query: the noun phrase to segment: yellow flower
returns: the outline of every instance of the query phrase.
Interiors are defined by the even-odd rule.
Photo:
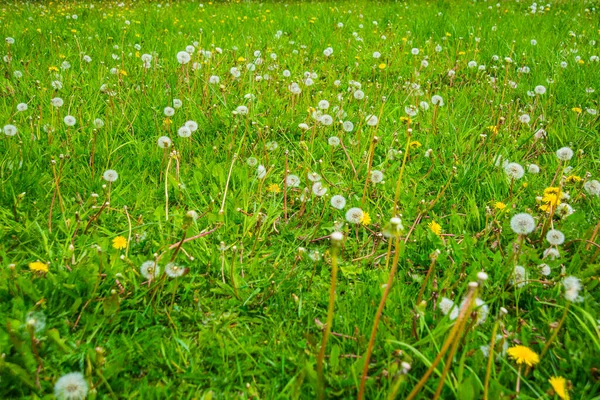
[[[412,120],[408,117],[402,116],[401,118],[400,116],[400,121],[408,123],[412,122],[410,121]]]
[[[582,178],[579,176],[575,175],[571,175],[567,177],[566,180],[567,183],[577,183],[582,181]]]
[[[565,378],[563,377],[550,377],[549,381],[556,395],[558,395],[561,399],[565,400],[569,400],[570,399],[567,388],[567,383]]]
[[[363,214],[361,218],[360,223],[365,226],[370,224],[371,223],[371,219],[370,215],[366,212],[363,212]]]
[[[267,191],[275,193],[280,193],[281,191],[281,190],[278,184],[272,184],[267,187]]]
[[[120,74],[124,76],[127,76],[128,75],[126,71],[124,70],[120,70]]]
[[[549,212],[556,209],[561,203],[561,199],[562,195],[561,189],[558,187],[547,187],[544,191],[542,198],[542,205],[538,208],[545,212]]]
[[[37,261],[29,264],[29,269],[34,272],[37,272],[44,273],[48,272],[48,265],[39,261]]]
[[[461,51],[457,54],[462,55],[464,55],[467,54],[463,51]]]
[[[577,62],[580,64],[585,64],[585,61],[582,59],[581,59]]]
[[[384,63],[382,63],[378,65],[379,69],[384,69],[386,68],[386,64]]]
[[[245,58],[241,56],[239,57],[238,57],[237,61],[240,62],[244,62],[245,60]]]
[[[47,69],[51,72],[58,72],[58,68],[55,66],[51,66]]]
[[[498,127],[494,125],[492,125],[487,127],[488,130],[494,133],[498,133]]]
[[[531,367],[540,362],[539,355],[529,348],[521,345],[517,345],[512,347],[507,350],[508,355],[520,365],[525,364]]]
[[[409,143],[410,148],[411,148],[415,149],[420,147],[423,145],[418,141],[413,141]]]
[[[429,228],[435,235],[440,236],[442,232],[442,228],[440,224],[435,221],[431,221],[428,225]]]
[[[170,117],[169,119],[168,117],[164,119],[164,125],[168,127],[169,126],[172,124],[172,120],[171,122]]]
[[[118,236],[113,239],[113,248],[118,249],[116,250],[125,249],[127,246],[127,240],[125,237],[121,236]]]
[[[498,210],[502,211],[503,210],[507,207],[505,203],[501,202],[497,201],[499,202],[495,202],[494,207]]]
[[[574,112],[580,114],[582,113],[582,109],[578,107],[573,107],[572,110]]]

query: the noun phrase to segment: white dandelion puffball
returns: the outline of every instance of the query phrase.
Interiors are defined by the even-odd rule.
[[[192,133],[190,129],[186,126],[184,125],[178,129],[178,136],[183,137],[181,138],[186,138],[190,137]]]
[[[151,54],[142,54],[141,56],[141,60],[145,63],[149,63],[151,62],[153,57],[152,56]]]
[[[68,115],[66,116],[65,116],[63,120],[66,125],[69,126],[74,126],[76,123],[76,118],[72,116]]]
[[[299,186],[301,182],[300,178],[296,175],[291,174],[293,175],[288,175],[286,179],[286,185],[289,187],[297,187]]]
[[[182,103],[183,104],[181,100],[179,99],[173,99],[173,107],[177,109],[182,107]]]
[[[564,243],[565,239],[565,238],[564,234],[560,231],[555,229],[552,229],[547,232],[546,238],[548,242],[552,245],[560,245]]]
[[[261,164],[262,165],[258,165],[257,169],[257,173],[256,174],[258,179],[263,179],[266,175],[266,168]]]
[[[411,50],[411,54],[416,55],[420,54],[419,53],[419,49],[417,48],[412,48]]]
[[[188,120],[190,121],[186,121],[184,125],[189,128],[191,132],[193,132],[197,131],[198,127],[198,123],[192,120]]]
[[[377,170],[372,170],[370,179],[372,183],[377,184],[382,182],[384,178],[384,174],[381,171]]]
[[[409,105],[405,107],[405,111],[408,116],[410,117],[414,117],[416,116],[418,112],[418,108],[416,106],[412,105]]]
[[[354,128],[354,124],[350,121],[344,121],[342,125],[344,131],[347,132],[352,132]]]
[[[512,230],[517,234],[521,235],[525,235],[530,233],[534,230],[536,225],[535,221],[531,215],[526,213],[520,213],[515,215],[511,218],[510,225]]]
[[[519,121],[522,123],[527,124],[529,123],[531,119],[529,115],[528,114],[524,114],[520,116],[519,117]]]
[[[329,108],[330,104],[327,100],[321,100],[320,102],[319,100],[318,106],[320,109],[325,110]]]
[[[565,289],[565,299],[571,302],[579,302],[583,301],[583,297],[579,296],[579,291],[583,288],[579,279],[573,276],[569,276],[563,279],[563,285]]]
[[[313,182],[317,182],[321,180],[321,176],[316,172],[312,172],[308,173],[308,179]]]
[[[103,174],[103,179],[107,181],[108,182],[114,182],[118,179],[118,175],[117,171],[111,169],[107,169]]]
[[[431,99],[432,104],[437,105],[435,106],[440,106],[440,107],[444,105],[444,102],[442,97],[438,95],[433,95]]]
[[[168,263],[165,267],[165,274],[171,278],[174,278],[179,277],[183,275],[186,269],[174,263]]]
[[[514,279],[513,283],[516,283],[517,287],[522,287],[526,285],[527,284],[526,279],[527,281],[527,272],[523,266],[522,266],[516,265],[518,266],[515,266],[513,274],[514,274]]]
[[[45,329],[46,325],[46,317],[44,313],[40,311],[31,311],[27,313],[25,318],[25,322],[28,328],[33,328],[36,334],[41,332]]]
[[[364,213],[361,208],[355,207],[353,208],[352,208],[347,211],[345,216],[347,221],[352,224],[359,224],[364,216]]]
[[[540,169],[538,165],[534,164],[530,164],[528,165],[527,166],[527,171],[532,174],[538,174],[540,171]]]
[[[28,109],[28,105],[25,103],[19,103],[16,107],[17,111],[22,112],[27,110]]]
[[[254,167],[258,164],[258,160],[254,157],[249,157],[246,162],[250,167]]]
[[[454,306],[454,302],[448,298],[444,297],[443,296],[438,304],[438,306],[440,310],[444,315],[448,315],[450,313]]]
[[[584,183],[583,187],[586,192],[591,195],[600,196],[600,182],[596,180],[592,180]],[[15,127],[15,131],[16,133],[16,129]],[[6,134],[6,129],[5,132]]]
[[[163,111],[165,116],[170,117],[174,115],[175,111],[175,109],[171,107],[165,107]]]
[[[364,99],[365,95],[363,91],[361,90],[357,90],[353,93],[353,97],[358,100],[360,100]]]
[[[524,175],[524,169],[521,165],[517,163],[513,162],[509,163],[504,166],[504,170],[508,178],[511,179],[517,180],[523,177]]]
[[[219,76],[213,75],[214,76],[210,76],[209,81],[210,84],[218,84],[220,83],[220,79]]]
[[[545,87],[541,85],[537,85],[534,90],[536,94],[541,95],[545,94],[546,92],[546,87]]]
[[[189,62],[191,59],[191,57],[189,53],[185,51],[181,51],[179,52],[178,52],[176,57],[178,62],[183,65],[189,63]]]
[[[140,267],[140,272],[143,277],[148,280],[152,280],[160,274],[160,267],[155,261],[151,260],[144,262]]]
[[[172,144],[172,142],[170,138],[166,136],[162,136],[160,137],[159,138],[157,142],[159,148],[169,148]]]
[[[247,115],[248,113],[248,107],[243,105],[241,105],[237,107],[236,108],[233,112],[233,114],[238,115]]]
[[[366,121],[367,125],[374,127],[375,126],[378,124],[378,117],[374,115],[369,115],[366,117]]]
[[[562,147],[556,151],[556,155],[559,160],[564,161],[568,161],[573,157],[574,153],[572,149],[568,147]]]
[[[14,136],[17,134],[18,130],[15,125],[8,124],[3,127],[4,134],[7,136]]]
[[[324,114],[319,118],[319,122],[323,125],[328,126],[332,125],[333,121],[333,119],[330,115],[326,114]]]
[[[323,186],[321,182],[319,181],[320,182],[315,182],[312,187],[312,191],[316,196],[321,197],[325,195],[327,191],[327,188]]]
[[[558,249],[553,247],[551,247],[544,250],[542,259],[546,259],[547,258],[551,260],[556,260],[554,259],[560,258],[560,253]]]
[[[339,137],[335,136],[331,136],[333,137],[328,138],[328,144],[331,146],[335,147],[339,145],[340,144],[340,140]]]
[[[59,97],[54,97],[56,98],[51,99],[51,104],[55,107],[60,107],[64,104],[64,100],[63,99]]]
[[[58,379],[54,387],[54,395],[59,400],[84,400],[88,393],[88,384],[81,372],[73,372],[65,375]]]
[[[346,200],[343,196],[339,195],[333,195],[330,202],[332,207],[336,208],[336,209],[340,210],[344,208],[346,204]]]
[[[99,129],[103,127],[104,127],[105,124],[103,120],[99,118],[96,118],[93,123],[94,123],[94,126]]]
[[[538,267],[541,275],[542,274],[544,276],[549,276],[551,273],[551,269],[548,265],[543,263],[543,264],[538,265]]]

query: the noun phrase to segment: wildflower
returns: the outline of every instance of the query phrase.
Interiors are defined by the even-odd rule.
[[[8,124],[3,127],[3,130],[6,136],[15,136],[18,131],[15,125]]]
[[[150,260],[143,263],[140,267],[140,272],[145,279],[151,280],[158,276],[160,272],[160,268],[158,264],[154,261]]]
[[[543,263],[537,266],[541,274],[545,276],[549,276],[551,274],[551,270],[549,266],[547,264]]]
[[[125,249],[127,246],[127,240],[125,237],[121,236],[118,236],[113,239],[113,248],[117,249],[118,250]]]
[[[521,345],[510,347],[507,352],[510,357],[515,360],[518,365],[525,364],[530,367],[532,367],[540,362],[539,355],[529,348],[525,346]]]
[[[571,302],[580,302],[584,300],[579,294],[582,287],[581,283],[579,279],[573,276],[569,276],[564,278],[562,283],[565,289],[565,299]]]
[[[333,207],[340,210],[344,208],[346,204],[346,200],[343,196],[339,195],[335,195],[331,198],[330,202],[332,206]]]
[[[440,107],[444,105],[444,102],[442,97],[438,95],[433,95],[431,99],[432,104],[437,105],[435,106],[440,106]]]
[[[103,179],[107,181],[108,182],[115,182],[118,178],[118,174],[115,170],[109,169],[110,170],[106,170],[103,175]]]
[[[552,245],[560,245],[564,243],[565,238],[564,234],[560,231],[555,229],[552,229],[547,232],[546,238],[548,242]]]
[[[371,182],[375,184],[380,183],[382,182],[384,178],[384,174],[381,171],[377,170],[372,170],[371,173]]]
[[[25,103],[18,103],[16,107],[17,111],[22,112],[22,111],[26,111],[28,109],[28,105]]]
[[[570,398],[567,387],[567,383],[565,377],[560,377],[552,376],[548,381],[551,385],[555,393],[560,399],[565,400],[569,400]]]
[[[435,221],[431,221],[428,225],[429,228],[435,235],[440,236],[442,232],[442,228],[440,224]]]
[[[165,116],[169,117],[173,116],[175,112],[174,108],[170,107],[165,107],[163,111]]]
[[[548,258],[551,260],[553,260],[557,258],[560,258],[560,252],[555,248],[551,247],[544,250],[543,255],[543,259]]]
[[[308,175],[308,179],[313,182],[317,182],[321,180],[321,176],[318,173],[314,172],[310,172]]]
[[[583,110],[581,108],[577,107],[573,107],[572,110],[574,112],[578,114],[581,114]]]
[[[356,224],[360,223],[363,219],[364,213],[361,208],[355,207],[353,208],[352,208],[347,211],[345,216],[347,221],[352,224]]]
[[[88,385],[82,373],[78,372],[74,372],[62,376],[56,383],[54,387],[54,391],[55,397],[59,400],[83,400],[87,396],[88,390]]]
[[[600,182],[596,180],[592,180],[584,183],[583,187],[585,191],[589,194],[593,196],[600,196]]]
[[[40,311],[32,311],[28,312],[25,318],[25,324],[27,328],[33,330],[34,333],[39,333],[45,329],[46,325],[46,317],[44,313]]]
[[[170,138],[166,136],[162,136],[158,139],[157,143],[159,147],[164,148],[169,148],[172,144],[172,142]]]
[[[422,144],[418,141],[412,141],[409,143],[409,147],[412,149],[416,149],[422,146]]]
[[[313,183],[312,190],[313,194],[314,194],[319,197],[320,197],[324,196],[327,191],[327,188],[323,186],[321,182],[320,181]]]
[[[276,193],[280,193],[281,191],[281,190],[278,184],[272,184],[268,186],[267,189],[268,192]]]
[[[527,272],[524,267],[517,265],[514,269],[513,273],[514,277],[514,282],[513,282],[518,288],[525,286],[527,283]]]
[[[36,261],[29,264],[29,269],[34,272],[45,273],[49,271],[48,265],[39,261]]]
[[[387,65],[384,63],[382,63],[378,65],[378,68],[383,70],[384,69],[385,69]]]
[[[319,122],[324,125],[327,126],[328,126],[332,125],[333,121],[333,119],[330,115],[326,114],[324,114],[319,118]]]
[[[186,271],[186,269],[179,266],[174,263],[168,263],[165,267],[165,272],[170,278],[174,278],[182,276]]]
[[[178,62],[183,65],[188,63],[191,59],[191,57],[189,53],[185,51],[182,51],[178,52],[176,57]]]
[[[186,138],[190,137],[192,133],[190,129],[186,126],[183,126],[178,129],[178,136],[183,137],[181,138]]]
[[[266,175],[266,168],[262,165],[258,165],[257,170],[257,178],[259,179],[263,179]]]
[[[352,132],[353,128],[354,128],[354,124],[350,121],[344,121],[342,125],[344,131],[347,132]]]
[[[530,164],[528,165],[527,166],[527,171],[532,174],[538,174],[540,171],[540,169],[538,165],[534,164]]]
[[[186,121],[184,125],[189,128],[191,132],[193,132],[197,131],[198,127],[198,123],[192,120],[188,120],[190,121]]]
[[[366,226],[370,224],[371,223],[371,219],[369,214],[367,212],[363,212],[363,214],[361,218],[360,223],[364,226]]]
[[[454,302],[446,297],[442,297],[439,303],[438,304],[439,309],[441,310],[444,315],[448,315],[448,314],[452,309],[454,306]]]
[[[513,216],[510,221],[511,229],[516,233],[520,235],[532,233],[536,225],[535,221],[531,215],[526,213],[520,213]]]
[[[506,207],[507,207],[505,203],[499,201],[494,203],[494,208],[495,208],[500,211],[502,211],[506,209]]]
[[[546,88],[542,85],[537,85],[534,90],[536,94],[541,95],[545,94],[546,92]]]
[[[377,125],[379,120],[378,121],[378,117],[374,115],[369,115],[366,117],[366,121],[367,125],[372,126],[372,127]]]
[[[523,177],[524,173],[524,169],[523,168],[520,164],[512,162],[513,163],[509,163],[504,166],[504,170],[507,176],[510,180],[517,180]]]
[[[560,187],[549,187],[544,190],[541,200],[543,204],[539,208],[543,211],[547,212],[551,212],[551,210],[556,210],[561,203],[561,198],[564,197]]]
[[[566,182],[569,183],[577,183],[582,181],[582,179],[580,176],[574,175],[570,175],[566,178]]]
[[[76,120],[75,117],[68,115],[66,116],[65,116],[63,120],[66,125],[69,126],[73,126],[76,124]]]
[[[288,175],[286,179],[286,185],[289,187],[298,187],[300,184],[300,178],[296,175]]]
[[[356,90],[353,94],[353,97],[358,100],[360,100],[364,99],[365,95],[363,91],[359,89],[360,90]]]
[[[335,147],[339,145],[341,143],[339,137],[335,136],[333,136],[328,139],[328,144],[331,146]]]
[[[570,160],[573,156],[574,154],[573,150],[568,147],[562,147],[556,151],[556,155],[558,159],[562,161],[566,161]]]

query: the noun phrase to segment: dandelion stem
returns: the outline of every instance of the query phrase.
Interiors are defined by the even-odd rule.
[[[168,173],[171,163],[172,159],[173,158],[169,157],[166,168],[165,175],[165,212],[166,220],[168,221],[169,214],[168,207],[169,198],[168,193]]]
[[[220,210],[219,209],[219,214],[223,214],[224,212],[225,203],[229,184],[232,172],[233,166],[237,157],[237,153],[234,153],[233,156],[228,175],[225,188],[223,197]]]
[[[331,271],[331,281],[329,295],[329,300],[327,318],[321,346],[317,361],[317,372],[318,386],[317,390],[318,394],[318,399],[325,399],[325,381],[323,373],[324,365],[324,358],[329,335],[332,327],[334,314],[335,296],[335,292],[337,281],[338,264],[337,260],[338,244],[334,242],[333,245],[331,263],[332,268]]]
[[[490,344],[488,360],[486,369],[486,373],[484,383],[484,400],[488,400],[489,396],[489,385],[494,356],[495,344],[496,335],[499,324],[499,321],[497,320],[494,325],[491,337],[491,342]]]

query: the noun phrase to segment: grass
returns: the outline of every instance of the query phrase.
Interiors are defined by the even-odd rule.
[[[600,78],[598,1],[552,3],[548,9],[517,1],[403,2],[167,2],[134,2],[12,2],[0,8],[1,34],[8,38],[2,51],[0,117],[5,134],[0,137],[0,388],[1,398],[49,398],[59,378],[72,371],[83,373],[90,398],[278,398],[356,398],[364,380],[364,398],[454,398],[560,398],[548,378],[562,376],[573,399],[599,399],[599,199],[596,191],[600,159],[598,96]],[[542,357],[534,368],[525,368],[506,355],[506,347],[523,344]],[[339,271],[335,292],[331,288],[332,245],[328,236],[338,231],[345,235],[336,256]],[[535,218],[534,231],[522,236],[511,229],[511,217],[526,212]],[[522,178],[509,179],[502,162],[516,162],[526,170]],[[566,236],[563,244],[550,246],[544,236],[553,227]],[[191,119],[199,126],[189,137],[179,137],[178,129]],[[330,295],[335,299],[329,338],[324,340]],[[317,113],[320,100],[328,100],[331,125]],[[142,274],[141,264],[158,260],[159,274]],[[562,162],[555,153],[564,146],[573,150],[573,158]],[[184,275],[173,278],[163,272],[172,261]],[[177,54],[190,46],[191,62],[180,65]],[[316,363],[323,342],[325,346],[322,381]],[[458,305],[446,315],[440,307],[444,297]],[[360,207],[356,225],[346,220],[347,210]],[[346,198],[341,211],[329,203],[334,194]],[[562,284],[567,276],[575,276],[582,288]],[[103,179],[106,169],[119,173],[114,183]],[[541,196],[552,186],[567,197]],[[492,363],[488,356],[493,331],[497,332]],[[168,149],[156,145],[164,135],[173,142]],[[322,188],[313,186],[311,171],[320,175]],[[299,176],[298,188],[290,184],[289,174]],[[183,104],[167,116],[175,98]],[[351,132],[343,130],[343,120],[354,123]],[[298,95],[289,90],[293,81],[302,89]],[[549,247],[559,251],[559,258],[544,253]],[[434,94],[444,99],[441,107],[432,103]],[[517,265],[524,267],[526,276],[514,274]],[[62,98],[62,107],[52,106],[51,99]],[[75,117],[74,126],[66,125],[65,116]],[[402,230],[389,222],[399,216]],[[153,56],[144,68],[143,54]]]

